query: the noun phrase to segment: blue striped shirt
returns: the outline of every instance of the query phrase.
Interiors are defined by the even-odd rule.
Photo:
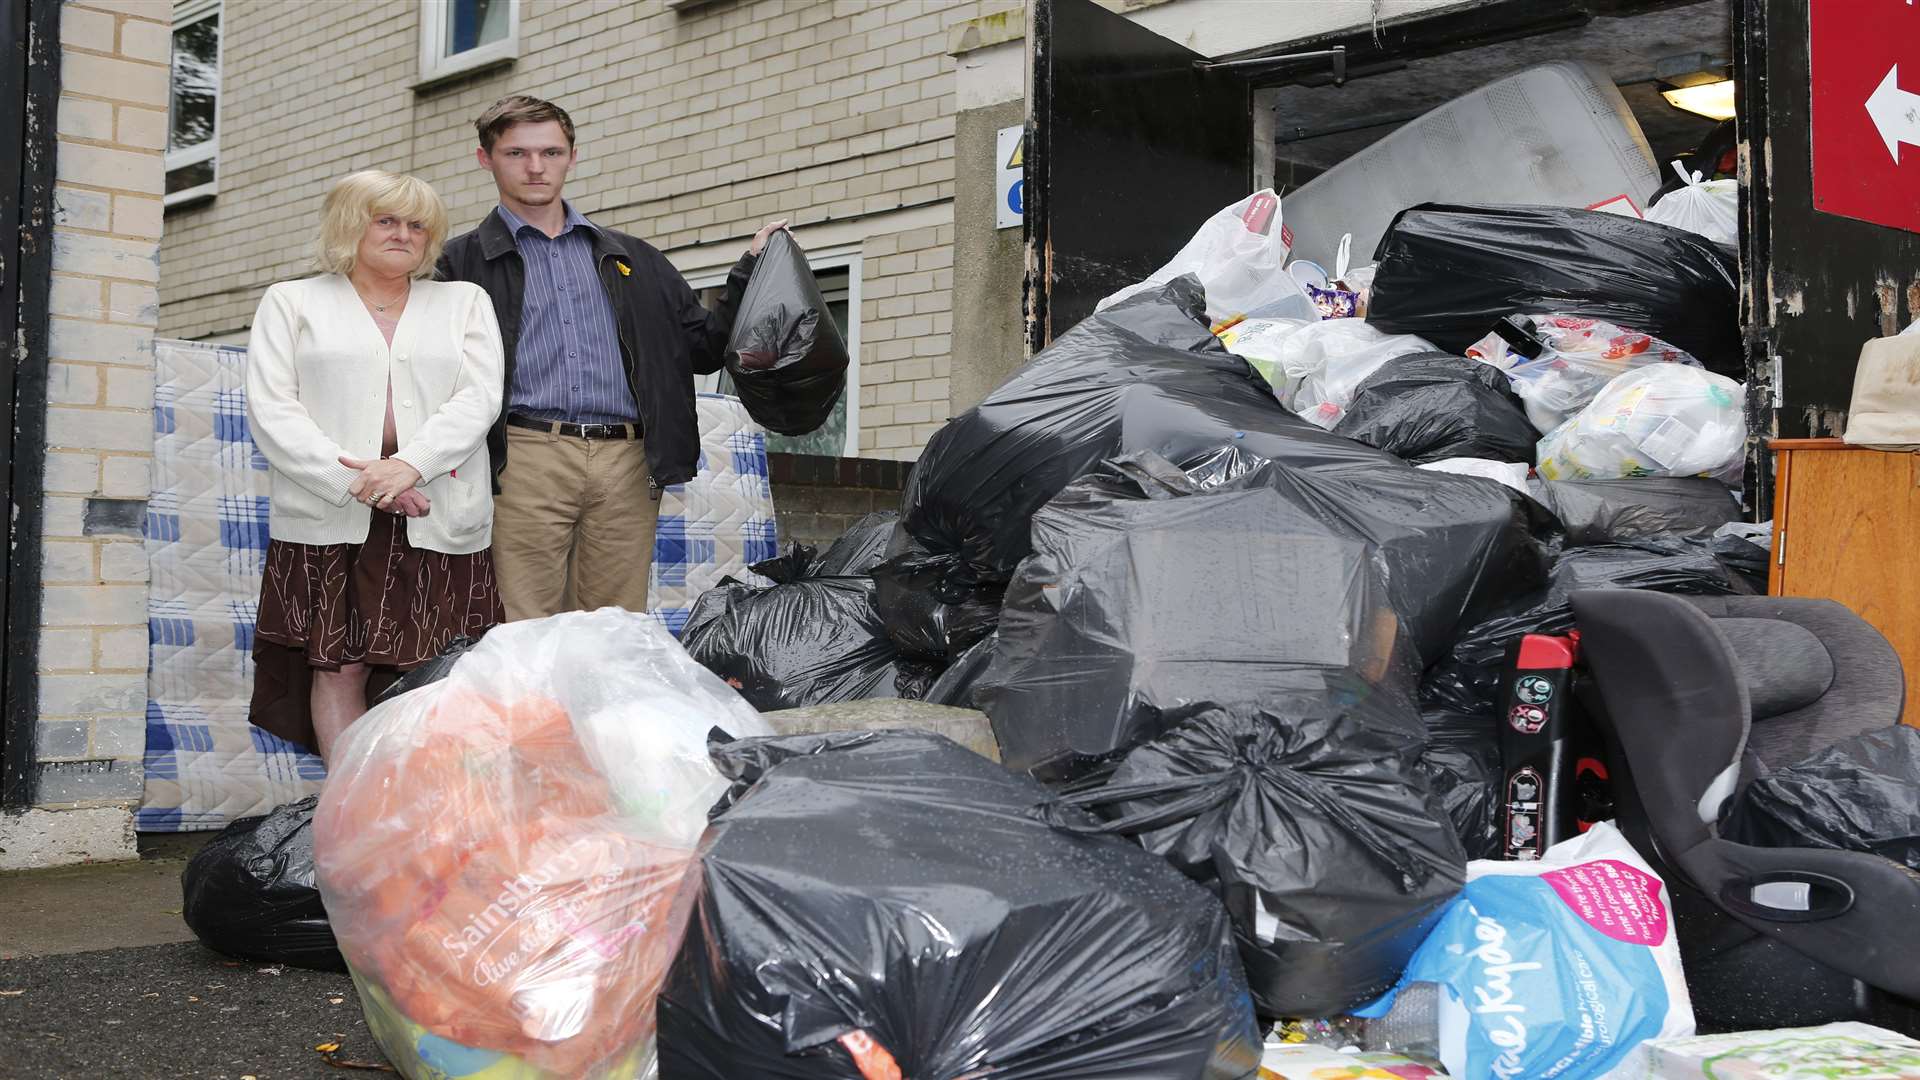
[[[565,203],[565,225],[559,235],[551,238],[501,205],[497,209],[513,236],[525,267],[523,303],[508,412],[541,419],[589,423],[636,422],[639,417],[622,361],[613,308],[598,275],[593,239],[589,231],[599,228]]]

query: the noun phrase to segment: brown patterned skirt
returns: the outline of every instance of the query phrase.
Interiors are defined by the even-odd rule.
[[[256,673],[248,720],[266,731],[307,747],[316,747],[309,702],[313,669],[333,671],[357,662],[371,666],[369,699],[400,674],[428,661],[459,636],[477,638],[505,618],[489,550],[456,556],[414,548],[407,540],[404,516],[375,512],[364,544],[311,545],[272,540],[267,549],[253,652]]]

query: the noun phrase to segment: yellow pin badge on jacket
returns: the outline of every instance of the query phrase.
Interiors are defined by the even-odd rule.
[[[631,268],[623,262],[616,260],[616,267],[623,276],[630,276],[631,272]]]

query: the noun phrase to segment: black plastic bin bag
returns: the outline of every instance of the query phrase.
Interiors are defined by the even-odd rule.
[[[813,564],[812,573],[818,576],[848,576],[868,574],[886,558],[886,550],[898,520],[897,512],[881,511],[865,515],[830,545]]]
[[[754,420],[773,432],[791,436],[809,434],[826,422],[845,387],[849,359],[847,348],[821,294],[803,250],[785,229],[773,232],[758,259],[740,301],[724,361],[735,391]]]
[[[913,732],[864,732],[748,739],[713,747],[714,761],[735,784],[702,842],[696,909],[659,1001],[659,1049],[662,1080],[991,1077],[995,1080],[1115,1080],[1120,1077],[1240,1080],[1257,1068],[1261,1043],[1225,909],[1160,858],[1118,838],[1077,836],[1040,820],[1044,789],[939,736]]]
[[[989,666],[998,641],[997,630],[958,654],[931,685],[923,700],[930,703],[970,709],[977,708],[974,698],[975,689]]]
[[[1103,460],[1137,452],[1153,452],[1181,466],[1233,444],[1263,458],[1287,460],[1303,466],[1388,462],[1389,456],[1314,427],[1286,410],[1244,360],[1229,353],[1209,331],[1198,281],[1189,276],[1090,316],[1029,361],[981,402],[939,429],[919,458],[902,497],[902,525],[935,564],[925,568],[948,587],[945,596],[1003,585],[1029,551],[1028,522],[1053,495]]]
[[[1057,805],[1098,809],[1113,819],[1095,831],[1127,834],[1221,896],[1230,914],[1257,1011],[1266,1018],[1332,1016],[1359,1007],[1391,988],[1437,916],[1464,881],[1466,856],[1426,781],[1413,766],[1420,740],[1417,717],[1378,701],[1347,710],[1325,708],[1305,714],[1206,709],[1130,753],[1104,787],[1062,799]]]
[[[1739,518],[1740,507],[1731,490],[1717,480],[1704,477],[1647,477],[1619,479],[1536,481],[1546,503],[1565,528],[1567,546],[1624,543],[1647,540],[1709,541],[1722,526]]]
[[[953,555],[932,553],[901,526],[896,526],[887,548],[888,559],[870,571],[877,584],[876,599],[887,634],[905,655],[943,665],[993,631],[999,617],[1002,583],[978,580]]]
[[[1367,321],[1387,332],[1419,335],[1447,352],[1462,354],[1509,315],[1558,313],[1595,317],[1659,338],[1688,352],[1711,371],[1737,379],[1745,379],[1735,253],[1695,233],[1630,217],[1596,211],[1543,206],[1483,206],[1424,204],[1401,212],[1378,245]]]
[[[1720,833],[1735,842],[1762,847],[1811,847],[1873,853],[1920,872],[1920,729],[1904,724],[1843,739],[1799,763],[1776,770],[1749,783],[1735,799]]]
[[[454,639],[436,656],[425,663],[402,674],[378,694],[372,704],[378,704],[410,691],[445,679],[461,656],[478,642],[473,639],[463,636]]]
[[[1416,766],[1436,794],[1469,859],[1503,858],[1497,795],[1503,772],[1502,755],[1490,717],[1453,714],[1443,710],[1423,711],[1422,718],[1428,728],[1429,741]]]
[[[183,917],[189,928],[208,947],[230,956],[320,970],[346,970],[316,884],[311,821],[318,798],[317,794],[279,807],[264,816],[237,819],[193,855],[182,875]]]
[[[908,696],[932,681],[932,675],[919,668],[903,670],[898,650],[889,639],[875,605],[876,582],[866,573],[877,561],[893,524],[890,514],[865,517],[821,554],[796,543],[786,555],[756,564],[751,569],[775,582],[762,588],[729,578],[697,598],[680,637],[689,655],[737,689],[757,710],[768,711],[876,697]]]
[[[1421,686],[1422,705],[1447,709],[1457,715],[1486,716],[1489,735],[1493,732],[1492,717],[1498,705],[1500,678],[1508,648],[1526,634],[1563,635],[1575,628],[1569,597],[1579,589],[1635,588],[1677,594],[1706,595],[1741,595],[1753,593],[1751,586],[1703,545],[1666,541],[1649,541],[1631,545],[1600,545],[1566,549],[1555,558],[1548,589],[1521,597],[1512,607],[1469,628],[1441,660],[1428,668]]]
[[[1489,365],[1442,353],[1420,353],[1391,359],[1357,385],[1350,403],[1332,431],[1415,464],[1464,457],[1533,464],[1538,434],[1519,405],[1504,374]]]
[[[1272,464],[1218,488],[1199,490],[1163,460],[1147,455],[1115,461],[1071,485],[1034,518],[1035,555],[1023,563],[1007,595],[992,661],[975,690],[975,700],[988,714],[1006,766],[1054,783],[1090,776],[1134,746],[1165,732],[1173,717],[1202,704],[1313,710],[1333,701],[1361,703],[1388,697],[1410,716],[1419,666],[1381,580],[1372,544],[1306,513],[1275,489],[1258,483]]]

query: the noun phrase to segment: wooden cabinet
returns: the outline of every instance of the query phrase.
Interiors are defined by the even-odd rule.
[[[1778,439],[1770,444],[1776,455],[1773,562],[1769,590],[1772,595],[1829,598],[1845,604],[1886,635],[1900,656],[1906,676],[1906,722],[1920,725],[1920,453],[1882,451],[1850,446],[1837,439]]]

